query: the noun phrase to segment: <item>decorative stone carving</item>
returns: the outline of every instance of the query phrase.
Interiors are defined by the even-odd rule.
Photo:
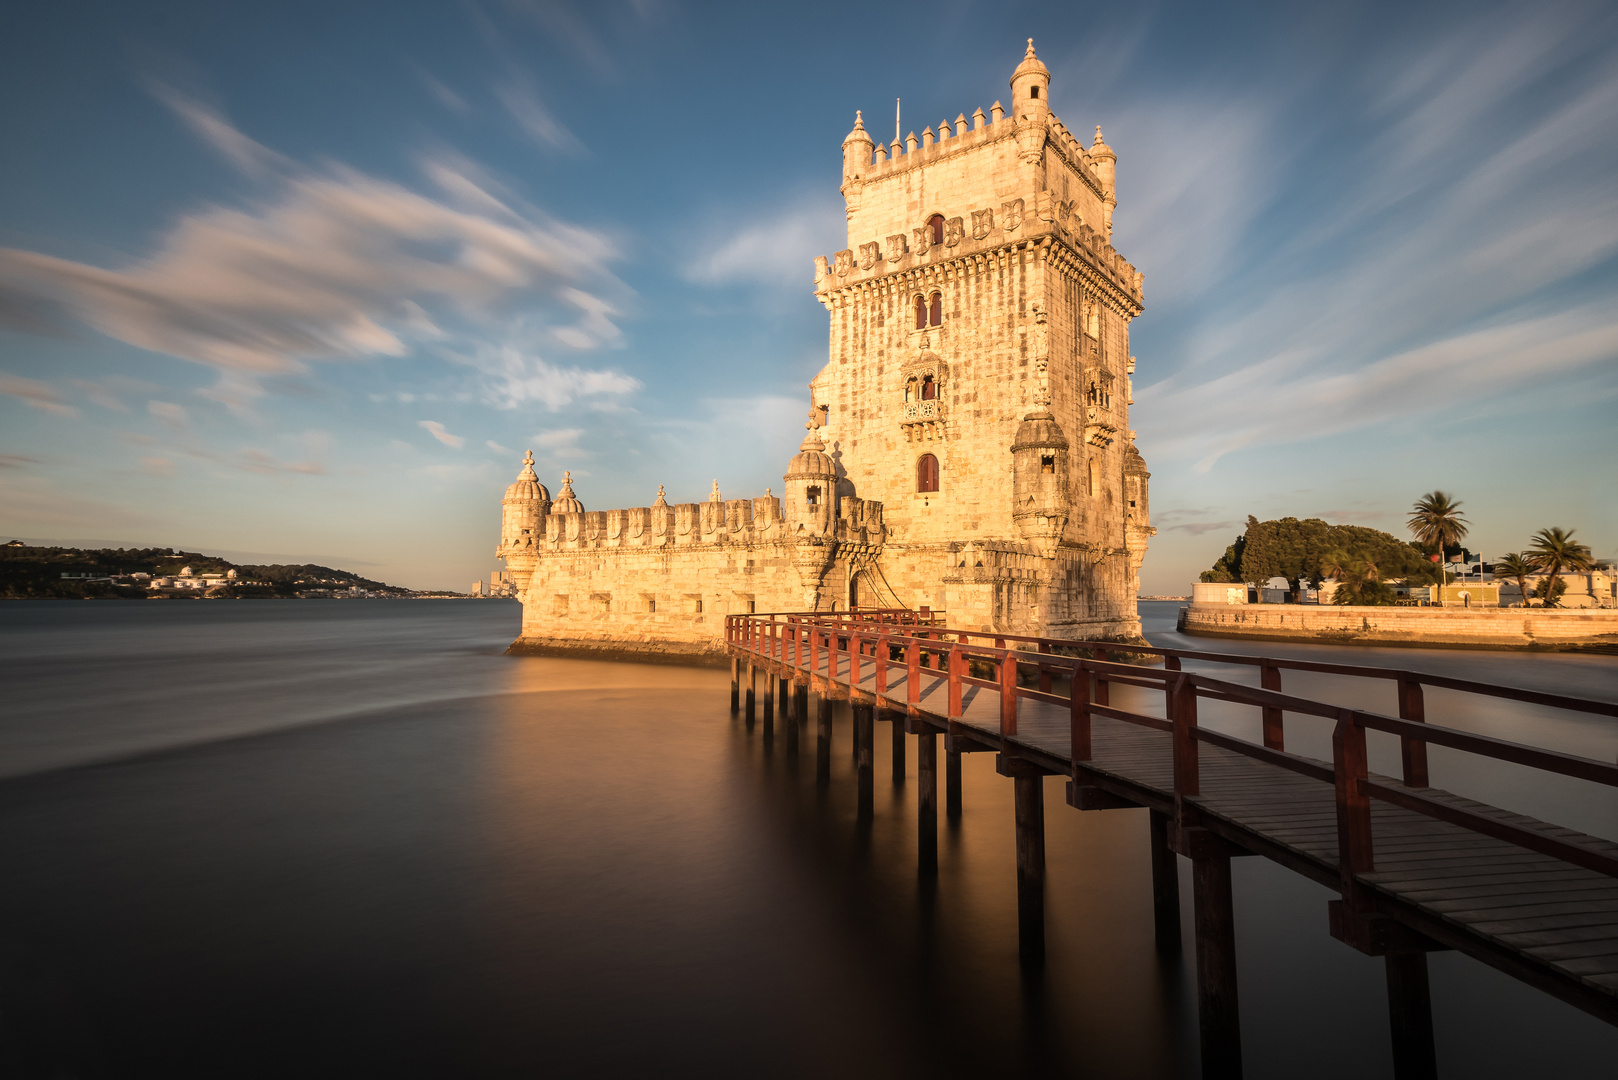
[[[854,268],[853,252],[848,248],[834,253],[834,270],[838,277],[846,277]]]
[[[815,286],[817,291],[823,288],[826,280],[830,275],[827,256],[816,256],[814,261],[815,271]]]
[[[981,240],[986,238],[994,228],[994,220],[992,207],[972,212],[973,235],[974,239]]]
[[[953,247],[958,245],[964,237],[964,226],[962,217],[954,217],[946,220],[944,227],[944,242],[946,247]]]
[[[1020,198],[1002,203],[1001,214],[1001,227],[1008,233],[1013,232],[1021,225],[1023,214],[1024,200]]]
[[[913,247],[916,254],[920,255],[925,253],[931,248],[931,227],[923,226],[912,229]]]
[[[902,259],[907,252],[905,236],[901,233],[888,236],[886,240],[888,261],[896,262]]]
[[[869,270],[879,262],[882,258],[879,244],[876,241],[859,245],[859,267],[864,270]]]

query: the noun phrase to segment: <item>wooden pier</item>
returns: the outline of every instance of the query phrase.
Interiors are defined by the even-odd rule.
[[[1454,948],[1611,1023],[1618,1024],[1618,844],[1429,787],[1426,747],[1435,745],[1598,784],[1618,786],[1617,765],[1425,723],[1425,686],[1617,718],[1618,705],[1399,670],[949,630],[936,613],[858,610],[852,613],[728,616],[725,642],[732,661],[732,707],[755,721],[758,677],[764,677],[765,732],[773,738],[775,703],[780,702],[787,755],[795,754],[811,691],[817,696],[816,777],[829,781],[832,701],[846,698],[853,709],[858,815],[868,821],[873,805],[872,733],[878,718],[893,722],[895,774],[906,768],[905,736],[916,736],[919,870],[931,874],[937,866],[937,736],[944,736],[946,814],[960,814],[960,753],[995,752],[998,772],[1013,781],[1020,952],[1025,964],[1040,964],[1044,954],[1044,776],[1068,776],[1067,803],[1078,810],[1148,809],[1157,947],[1180,949],[1178,855],[1191,859],[1200,1039],[1204,1077],[1242,1074],[1230,858],[1263,855],[1338,892],[1326,915],[1332,936],[1385,962],[1396,1076],[1403,1080],[1437,1075],[1425,953]],[[1284,694],[1283,672],[1292,670],[1390,682],[1397,716]],[[1263,743],[1239,739],[1197,724],[1200,701],[1257,708]],[[1285,749],[1288,716],[1331,725],[1332,761],[1313,759]],[[1366,731],[1386,732],[1400,740],[1402,776],[1369,772]],[[1258,667],[1258,688],[1181,669],[1185,663]],[[1142,688],[1157,708],[1128,710],[1110,704],[1112,687]],[[1161,661],[1162,667],[1117,661],[1124,652]]]

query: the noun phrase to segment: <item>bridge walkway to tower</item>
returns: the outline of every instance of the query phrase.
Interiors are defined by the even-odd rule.
[[[959,807],[958,753],[994,751],[999,772],[1015,781],[1020,943],[1025,963],[1043,960],[1043,777],[1066,776],[1068,804],[1082,810],[1146,808],[1151,820],[1154,907],[1160,948],[1179,947],[1178,854],[1192,860],[1199,1005],[1205,1076],[1240,1074],[1230,858],[1262,855],[1339,893],[1327,911],[1331,934],[1363,952],[1385,957],[1397,1075],[1433,1076],[1435,1067],[1425,952],[1456,949],[1607,1021],[1618,1025],[1618,844],[1428,785],[1428,744],[1617,788],[1617,765],[1425,723],[1424,687],[1513,700],[1597,716],[1618,717],[1618,705],[1391,669],[958,631],[905,614],[733,616],[726,627],[737,703],[745,683],[749,720],[755,715],[755,679],[766,676],[765,721],[771,724],[777,697],[792,753],[812,689],[819,699],[817,757],[829,755],[831,701],[844,698],[853,708],[861,817],[870,818],[873,720],[893,720],[897,767],[904,767],[903,734],[917,735],[921,858],[936,860],[936,759],[932,740],[942,734],[950,761],[951,805]],[[1363,699],[1363,689],[1395,690],[1399,716],[1281,693],[1283,670],[1347,676],[1347,699]],[[1287,718],[1331,731],[1330,761],[1286,750]],[[1369,771],[1366,732],[1399,740],[1400,777]],[[1252,725],[1256,708],[1261,743],[1226,733]]]

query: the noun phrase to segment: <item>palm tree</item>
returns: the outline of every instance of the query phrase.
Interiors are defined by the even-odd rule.
[[[1508,553],[1496,559],[1493,565],[1493,572],[1496,578],[1504,578],[1514,581],[1520,590],[1524,608],[1528,607],[1529,590],[1526,584],[1526,578],[1536,572],[1533,564],[1523,553]]]
[[[1540,530],[1534,535],[1532,544],[1527,553],[1528,559],[1535,569],[1553,583],[1564,569],[1572,571],[1588,571],[1593,566],[1593,558],[1589,547],[1573,540],[1575,530],[1565,530],[1555,527]]]
[[[1459,545],[1469,531],[1469,523],[1459,512],[1462,503],[1446,492],[1436,490],[1421,497],[1413,506],[1406,524],[1422,548],[1436,548],[1441,566],[1441,584],[1447,584],[1447,578],[1442,575],[1442,560],[1446,547]]]

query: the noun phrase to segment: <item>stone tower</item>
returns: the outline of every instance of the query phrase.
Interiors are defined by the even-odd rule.
[[[1050,110],[1050,75],[1030,43],[1010,80],[1011,106],[959,115],[885,147],[875,143],[859,118],[843,143],[842,182],[848,225],[846,249],[816,261],[815,292],[830,314],[830,361],[811,383],[813,411],[824,417],[823,453],[835,466],[837,495],[882,501],[888,533],[881,557],[867,569],[861,603],[944,608],[952,626],[1058,636],[1137,638],[1138,571],[1152,530],[1147,513],[1147,471],[1130,432],[1130,322],[1142,311],[1142,276],[1110,245],[1117,156],[1098,133],[1088,149]]]

